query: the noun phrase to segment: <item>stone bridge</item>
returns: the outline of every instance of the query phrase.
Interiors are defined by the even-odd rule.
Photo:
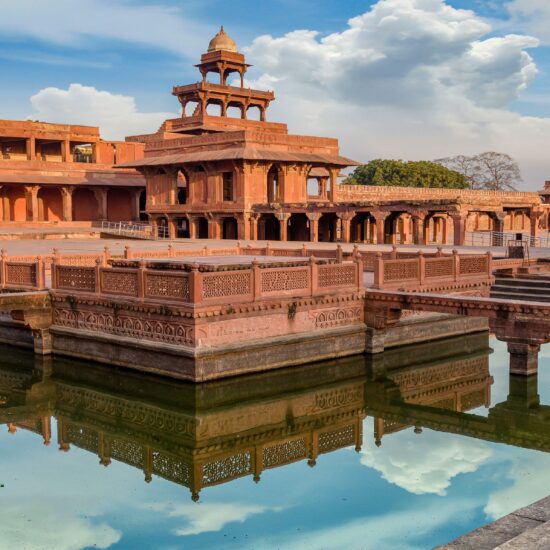
[[[538,354],[541,344],[550,342],[550,304],[458,295],[448,295],[395,291],[369,290],[365,294],[365,321],[373,336],[373,352],[383,351],[383,343],[375,337],[399,321],[403,311],[409,310],[424,312],[433,312],[472,317],[483,317],[488,319],[490,328],[499,340],[507,342],[510,355],[510,373],[528,375],[536,372],[538,365]]]

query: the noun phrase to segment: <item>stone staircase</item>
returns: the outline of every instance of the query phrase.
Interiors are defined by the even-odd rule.
[[[509,274],[499,274],[497,273],[494,284],[491,288],[491,297],[499,299],[518,300],[544,302],[550,302],[550,274],[541,274],[519,273],[515,275]]]

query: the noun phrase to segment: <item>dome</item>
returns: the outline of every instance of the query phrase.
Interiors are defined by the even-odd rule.
[[[225,33],[223,26],[221,26],[220,30],[214,37],[210,42],[208,48],[208,53],[221,50],[233,52],[237,53],[238,52],[236,43],[229,35]]]

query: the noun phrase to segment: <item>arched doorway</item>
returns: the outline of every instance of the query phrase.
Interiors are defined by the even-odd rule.
[[[25,193],[23,189],[15,186],[8,186],[3,189],[4,205],[4,221],[26,221],[27,217],[27,209]]]
[[[410,224],[410,216],[402,212],[393,212],[385,219],[385,244],[403,244],[407,243],[407,236],[411,233],[407,224]]]
[[[338,218],[335,213],[324,213],[320,218],[318,224],[318,242],[335,242],[337,239],[337,232]]]
[[[99,209],[95,194],[91,189],[83,188],[79,188],[74,191],[72,197],[72,217],[73,221],[95,221],[99,219]]]
[[[202,239],[207,239],[208,237],[208,220],[204,217],[200,217],[196,220],[197,234],[197,238]]]
[[[306,215],[302,213],[298,214],[292,214],[288,221],[288,241],[310,241],[310,230],[309,221]]]
[[[368,212],[359,212],[352,218],[350,230],[351,234],[350,238],[351,242],[374,243],[376,235],[376,219]]]
[[[128,190],[120,189],[109,189],[107,197],[107,219],[110,221],[132,221],[132,216],[131,197]]]
[[[236,240],[238,237],[238,227],[237,220],[232,217],[227,217],[222,219],[222,239],[231,239]]]
[[[58,188],[41,188],[38,192],[37,196],[38,202],[38,217],[40,221],[61,221],[63,218],[63,202],[60,189]]]
[[[262,214],[258,222],[258,240],[280,240],[280,223],[274,214]]]

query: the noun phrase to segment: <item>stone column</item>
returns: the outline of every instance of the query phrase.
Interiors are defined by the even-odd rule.
[[[189,238],[192,239],[196,239],[197,237],[197,222],[196,218],[190,216],[188,217],[189,231]]]
[[[458,213],[451,213],[451,217],[453,221],[454,237],[454,246],[460,246],[464,245],[465,239],[465,232],[466,220],[467,214],[456,212]]]
[[[338,194],[337,189],[337,178],[338,170],[334,169],[330,169],[329,171],[330,177],[330,190],[329,197],[328,197],[331,202],[337,202],[338,198],[337,197]]]
[[[27,159],[30,160],[35,160],[36,156],[36,142],[35,137],[31,137],[26,139],[26,149]]]
[[[280,240],[283,241],[287,241],[288,239],[288,221],[290,217],[290,213],[281,213],[276,215],[279,220],[280,226]]]
[[[532,210],[530,214],[530,234],[532,238],[536,238],[538,233],[538,225],[540,217],[542,214],[542,212],[534,210]]]
[[[350,241],[350,237],[351,221],[353,213],[351,212],[345,212],[343,213],[337,213],[337,216],[341,219],[342,225],[341,238],[342,242],[349,243]]]
[[[25,186],[26,210],[27,211],[26,218],[27,221],[39,221],[39,210],[37,194],[38,194],[39,188],[38,186]]]
[[[493,235],[492,244],[494,246],[503,246],[503,241],[502,234],[504,231],[504,218],[505,216],[503,212],[501,213],[495,213],[493,220],[493,231],[497,233],[496,235]]]
[[[373,213],[373,216],[376,221],[376,240],[377,244],[385,244],[385,221],[389,213],[383,212]]]
[[[217,217],[212,216],[212,217],[208,219],[208,239],[221,239],[221,233],[220,222]]]
[[[250,228],[249,233],[249,238],[252,240],[258,240],[258,226],[259,214],[255,213],[251,213],[249,219]]]
[[[141,189],[135,189],[131,191],[132,203],[132,220],[138,222],[136,221],[140,221],[140,201]]]
[[[318,242],[318,230],[319,220],[322,214],[318,213],[306,213],[307,218],[309,219],[310,225],[310,242]]]
[[[536,374],[538,370],[538,355],[540,348],[539,344],[508,342],[507,346],[510,357],[510,374],[515,374],[525,376]]]
[[[425,215],[421,214],[416,214],[412,216],[413,232],[413,244],[421,245],[425,244],[424,235],[424,229]]]
[[[168,217],[167,228],[168,226],[168,235],[169,239],[176,239],[177,237],[177,221],[173,218]]]
[[[96,188],[93,190],[98,206],[98,216],[100,220],[107,220],[108,215],[107,200],[107,190],[103,188]]]
[[[447,244],[448,240],[449,226],[449,217],[447,216],[442,220],[443,222],[442,244]]]
[[[237,238],[242,240],[246,240],[250,238],[250,224],[245,218],[245,214],[237,216]]]
[[[538,391],[538,377],[536,373],[529,376],[519,376],[514,374],[510,374],[509,379],[509,391],[507,400],[507,404],[511,405],[514,409],[521,408],[530,409],[538,407],[540,404],[540,397]]]
[[[61,142],[62,156],[62,161],[65,162],[72,162],[71,151],[70,146],[70,142],[69,140],[65,140]]]
[[[72,203],[72,196],[74,188],[70,186],[62,188],[62,199],[63,221],[69,222],[73,220],[72,215],[73,210]]]

